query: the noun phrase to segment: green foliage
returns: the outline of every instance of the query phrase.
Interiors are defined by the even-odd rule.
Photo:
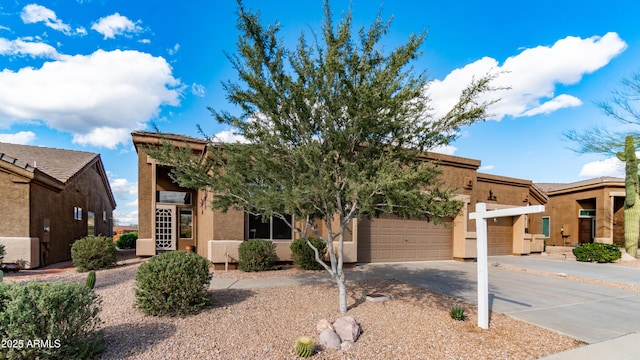
[[[104,350],[104,341],[101,333],[98,329],[100,324],[101,298],[94,292],[80,284],[61,282],[46,283],[30,282],[26,283],[0,283],[0,339],[11,342],[14,348],[0,347],[0,358],[15,359],[85,359],[96,358]],[[33,341],[40,341],[39,345]]]
[[[451,318],[457,320],[461,321],[465,321],[467,319],[467,315],[465,314],[465,310],[463,307],[459,306],[455,306],[450,309],[450,314]]]
[[[0,244],[0,264],[2,263],[6,254],[5,246],[4,244]]]
[[[321,270],[325,268],[315,259],[315,252],[302,237],[293,241],[290,246],[291,255],[294,265],[302,269],[309,270]],[[325,262],[326,257],[326,244],[323,240],[315,238],[309,238],[309,240],[314,247],[318,250],[319,258]]]
[[[95,285],[96,279],[96,274],[94,270],[90,271],[87,277],[85,284],[89,289],[93,289]]]
[[[147,314],[158,316],[162,315],[175,316],[182,316],[192,314],[207,306],[209,302],[208,289],[211,278],[208,260],[195,253],[189,253],[180,250],[164,253],[153,257],[145,263],[141,264],[135,275],[136,288],[135,293],[137,307]]]
[[[303,337],[299,337],[296,341],[295,347],[295,351],[296,355],[300,357],[305,358],[309,357],[313,355],[315,351],[315,345],[311,338],[304,336]]]
[[[128,232],[119,236],[117,240],[116,239],[116,244],[117,248],[122,249],[132,249],[136,248],[136,241],[138,237],[138,232]]]
[[[439,117],[434,117],[428,94],[428,74],[424,71],[416,74],[414,63],[420,56],[426,33],[410,35],[406,43],[393,49],[383,46],[383,39],[389,31],[390,23],[379,16],[367,27],[354,31],[351,10],[335,24],[329,1],[325,1],[323,27],[311,36],[311,43],[303,33],[295,47],[287,48],[279,33],[279,24],[264,25],[257,14],[248,10],[239,1],[237,53],[228,55],[239,81],[224,84],[227,97],[236,111],[209,108],[215,119],[246,139],[246,144],[209,145],[206,156],[194,156],[192,149],[172,147],[168,141],[160,147],[146,149],[151,156],[174,168],[171,175],[182,187],[205,188],[216,194],[212,199],[213,208],[221,210],[237,209],[260,214],[264,217],[294,215],[301,226],[295,232],[320,234],[317,227],[324,222],[327,232],[324,236],[331,259],[331,275],[344,287],[343,254],[334,252],[333,241],[341,242],[354,217],[394,213],[404,217],[427,216],[435,222],[458,215],[463,203],[453,199],[456,190],[447,187],[439,180],[440,168],[423,155],[435,147],[448,144],[460,134],[459,128],[487,118],[486,108],[493,103],[485,94],[492,90],[493,75],[479,76],[461,94],[458,103]],[[346,312],[346,296],[339,310]]]
[[[91,270],[98,270],[115,266],[116,260],[116,248],[111,238],[102,236],[88,236],[74,242],[71,249],[72,262],[79,272],[83,272]]]
[[[271,270],[275,264],[277,258],[275,248],[276,250],[276,246],[271,240],[257,239],[252,239],[241,243],[238,249],[239,257],[238,265],[240,269],[247,272],[258,271],[264,271]]]
[[[595,243],[586,243],[574,248],[573,253],[578,261],[585,262],[593,262],[604,263],[613,262],[621,258],[621,251],[619,247],[611,244]]]

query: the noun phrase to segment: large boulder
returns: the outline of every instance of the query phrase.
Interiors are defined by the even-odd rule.
[[[341,349],[341,342],[340,338],[336,332],[330,329],[325,329],[320,332],[318,340],[320,344],[325,348]]]
[[[334,329],[330,321],[326,319],[321,319],[318,323],[316,329],[317,327],[317,331],[320,332],[326,329],[329,329],[333,331]]]
[[[337,319],[333,324],[334,331],[335,331],[342,341],[348,341],[355,342],[358,338],[361,332],[361,328],[354,318],[350,316],[345,316]]]

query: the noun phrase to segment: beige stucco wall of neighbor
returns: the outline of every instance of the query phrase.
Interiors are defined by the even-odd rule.
[[[0,237],[0,244],[4,244],[6,253],[3,262],[7,263],[12,262],[18,262],[23,269],[32,269],[40,266],[39,257],[39,238],[23,237]]]
[[[88,212],[92,212],[94,216],[95,231],[94,235],[112,236],[112,228],[113,208],[110,196],[101,176],[92,165],[86,167],[70,180],[62,190],[55,191],[37,183],[32,183],[30,191],[30,206],[31,210],[30,229],[30,235],[41,239],[41,252],[42,266],[71,259],[71,246],[77,240],[88,235]],[[74,220],[74,207],[82,207],[82,220]],[[48,232],[44,227],[48,227]]]
[[[603,183],[557,191],[549,192],[549,201],[544,212],[541,216],[549,217],[550,227],[550,237],[545,239],[548,246],[556,246],[571,245],[579,242],[579,209],[596,209],[594,242],[623,244],[624,220],[622,202],[625,194],[624,189],[624,183],[610,184]]]
[[[0,169],[0,198],[3,199],[3,204],[0,208],[0,217],[2,226],[0,228],[0,236],[7,237],[29,237],[29,179],[5,172]]]

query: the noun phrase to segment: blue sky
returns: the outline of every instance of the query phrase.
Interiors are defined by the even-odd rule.
[[[230,109],[220,82],[236,78],[223,52],[234,52],[237,33],[235,26],[236,1],[84,0],[51,0],[31,1],[1,0],[0,13],[0,141],[96,152],[103,158],[118,205],[115,216],[120,224],[137,223],[137,179],[136,156],[130,137],[131,130],[152,130],[153,123],[162,131],[198,136],[196,125],[200,124],[207,133],[231,140],[229,131],[214,122],[206,108]],[[380,8],[384,17],[393,17],[392,29],[382,43],[389,49],[402,44],[410,34],[426,30],[429,35],[416,68],[427,69],[432,81],[430,88],[435,109],[443,112],[471,77],[491,71],[503,72],[496,85],[511,86],[511,90],[495,94],[503,99],[492,110],[495,117],[463,129],[459,139],[441,152],[482,160],[482,172],[546,182],[570,182],[598,176],[622,176],[621,163],[600,154],[576,155],[562,136],[564,131],[585,129],[593,124],[617,125],[602,115],[593,102],[606,99],[624,77],[640,69],[640,29],[637,25],[640,3],[628,1],[539,1],[528,3],[509,1],[393,1],[384,3],[360,0],[331,2],[335,16],[342,15],[351,2],[356,26],[368,26]],[[245,1],[247,7],[260,10],[264,22],[280,21],[283,39],[292,45],[302,31],[318,30],[322,20],[322,1]]]

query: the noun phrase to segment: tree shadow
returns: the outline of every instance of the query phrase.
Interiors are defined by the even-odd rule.
[[[256,295],[256,291],[245,289],[218,289],[216,290],[209,290],[210,304],[207,308],[209,309],[216,308],[222,308],[240,303]]]
[[[142,353],[155,344],[159,343],[172,336],[176,331],[176,326],[173,324],[157,322],[153,323],[135,323],[130,323],[105,327],[103,331],[105,342],[105,351],[102,356],[102,359],[121,359],[133,356]]]

